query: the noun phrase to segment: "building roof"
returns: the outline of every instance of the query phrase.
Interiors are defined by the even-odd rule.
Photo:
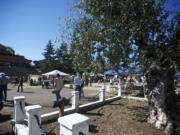
[[[16,56],[1,55],[0,56],[0,62],[9,62],[22,63],[26,63],[28,64],[32,61],[25,58],[22,56],[18,56],[14,55]]]

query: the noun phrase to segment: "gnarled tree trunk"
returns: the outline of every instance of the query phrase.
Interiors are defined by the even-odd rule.
[[[169,135],[173,135],[174,131],[173,130],[174,125],[173,120],[173,115],[175,115],[178,113],[177,110],[177,105],[176,96],[174,90],[173,77],[173,73],[172,71],[157,67],[152,67],[148,72],[146,78],[147,76],[148,90],[148,102],[149,106],[148,117],[148,122],[155,125],[156,128],[161,129],[165,129],[165,133]]]

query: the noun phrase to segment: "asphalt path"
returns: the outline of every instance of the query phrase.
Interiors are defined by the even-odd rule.
[[[56,99],[55,94],[52,94],[53,89],[46,89],[42,88],[39,86],[34,86],[31,88],[24,88],[23,92],[17,92],[17,89],[8,90],[7,93],[7,102],[4,103],[4,107],[1,113],[12,112],[13,112],[13,98],[19,96],[25,96],[25,101],[27,104],[28,105],[40,105],[44,108],[42,108],[42,113],[45,113],[57,110],[57,108],[52,108],[53,104]],[[98,94],[98,89],[101,87],[85,87],[84,89],[85,97],[92,97]],[[74,89],[69,89],[71,88],[64,87],[61,92],[61,96],[63,97],[70,98],[72,97],[72,91],[74,91]]]
[[[11,130],[12,128],[10,122],[13,118],[14,110],[14,106],[13,102],[14,102],[13,98],[17,96],[25,96],[26,100],[25,98],[26,105],[40,105],[42,106],[42,110],[41,113],[43,114],[59,110],[58,108],[54,108],[52,107],[54,102],[56,99],[54,94],[52,94],[52,90],[54,89],[44,89],[39,86],[34,86],[32,87],[25,87],[23,92],[17,92],[17,88],[16,87],[11,89],[7,91],[7,102],[4,102],[4,107],[0,112],[0,134],[5,135],[10,135],[12,131]],[[95,86],[91,87],[85,87],[84,89],[85,97],[81,98],[80,100],[80,104],[85,104],[83,103],[91,102],[95,100],[98,100],[98,97],[99,89],[102,87],[98,86]],[[61,92],[61,96],[64,97],[68,98],[72,97],[72,91],[74,91],[74,89],[69,89],[69,87],[64,87]],[[70,105],[64,107],[67,108],[71,107],[71,103]],[[96,97],[96,99],[94,98],[92,97]]]
[[[26,98],[26,102],[30,103],[31,104],[38,104],[43,102],[44,103],[48,103],[54,101],[55,101],[55,94],[52,94],[53,89],[46,89],[38,87],[36,88],[26,88],[22,91],[24,92],[17,92],[17,90],[8,90],[7,94],[8,96],[7,95],[7,100],[8,100],[12,101],[14,97],[19,96],[25,96]],[[72,91],[74,91],[74,89],[70,89],[66,87],[64,87],[61,92],[60,91],[62,97],[64,97],[68,98],[72,96]],[[86,89],[85,87],[84,91],[85,95],[89,97],[90,96],[92,96],[98,92],[98,88],[96,91],[92,86],[92,90],[90,90],[91,88]]]

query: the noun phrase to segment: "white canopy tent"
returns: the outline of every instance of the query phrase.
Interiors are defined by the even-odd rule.
[[[56,76],[58,74],[61,76],[71,76],[69,74],[62,72],[58,70],[53,70],[53,71],[46,73],[45,73],[41,75],[48,76]]]
[[[90,76],[94,76],[103,77],[105,75],[98,73],[93,72],[89,73]]]

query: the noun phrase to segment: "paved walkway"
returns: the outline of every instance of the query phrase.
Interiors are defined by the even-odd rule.
[[[44,103],[50,102],[55,100],[55,95],[51,93],[53,89],[47,89],[41,88],[38,86],[35,88],[36,87],[32,88],[25,88],[23,92],[17,92],[17,90],[8,90],[8,95],[7,99],[9,100],[13,100],[13,97],[16,96],[24,96],[26,97],[26,101],[29,103],[36,104],[43,102]],[[90,96],[97,93],[99,88],[101,87],[85,87],[84,89],[85,95]],[[71,97],[72,93],[73,90],[74,92],[74,89],[70,89],[66,87],[64,88],[63,88],[61,92],[61,96],[68,97],[66,98]]]
[[[13,97],[18,96],[25,96],[26,98],[26,103],[31,104],[38,104],[42,106],[43,108],[42,113],[46,113],[50,111],[54,111],[58,109],[56,108],[52,108],[53,101],[57,100],[56,99],[54,94],[52,94],[52,90],[54,89],[43,89],[39,86],[34,86],[31,88],[24,88],[24,91],[22,92],[17,92],[17,90],[16,89],[8,90],[7,95],[7,102],[6,102],[4,107],[2,111],[1,109],[1,113],[5,113],[9,111],[12,112],[13,112]],[[90,97],[98,94],[99,87],[85,87],[84,89],[85,97]],[[63,88],[61,92],[61,96],[68,98],[70,98],[72,95],[72,91],[74,91],[74,89],[70,89],[66,87]]]
[[[17,92],[17,86],[14,87],[14,86],[10,88],[12,90],[8,90],[7,95],[7,101],[4,105],[4,107],[0,112],[0,134],[6,134],[11,133],[11,127],[10,120],[14,119],[13,118],[14,105],[13,104],[13,97],[18,96],[25,96],[26,98],[26,103],[30,105],[37,104],[42,106],[42,114],[50,112],[56,111],[59,109],[57,108],[53,108],[53,101],[57,100],[56,99],[54,94],[52,94],[52,90],[54,89],[43,89],[39,86],[36,86],[30,87],[27,85],[28,86],[24,88],[24,92]],[[85,98],[81,98],[80,103],[81,104],[87,103],[88,102],[92,102],[96,100],[98,100],[98,96],[99,90],[101,87],[100,85],[94,85],[91,87],[85,87],[84,90]],[[70,98],[72,95],[72,91],[74,91],[74,89],[70,89],[68,85],[66,85],[65,88],[63,88],[61,92],[61,96],[68,98]],[[69,106],[65,106],[67,109],[67,107],[71,107],[71,103]],[[96,94],[96,98],[95,96]]]

